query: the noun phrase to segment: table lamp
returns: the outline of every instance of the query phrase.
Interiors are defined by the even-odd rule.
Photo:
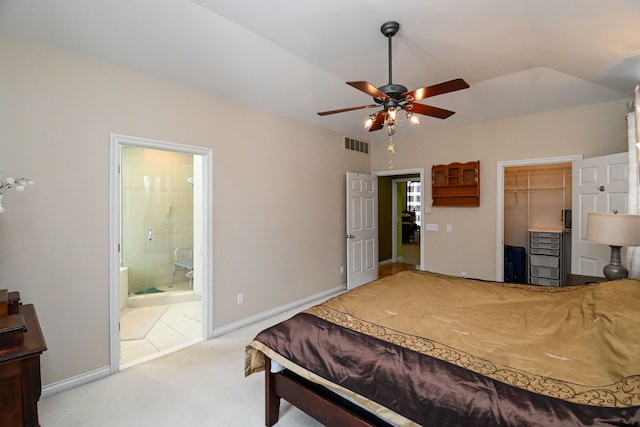
[[[609,280],[614,280],[628,277],[628,270],[621,264],[621,247],[626,246],[640,246],[640,215],[620,214],[615,211],[612,213],[588,212],[587,225],[586,240],[596,243],[606,244],[611,247],[611,256],[610,263],[605,266],[603,270],[605,277]]]

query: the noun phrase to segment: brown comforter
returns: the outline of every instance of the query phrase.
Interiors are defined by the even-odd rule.
[[[397,424],[438,426],[503,425],[513,426],[640,425],[640,282],[630,279],[578,287],[549,288],[478,281],[422,272],[405,272],[369,284],[311,308],[259,334],[247,348],[246,374],[260,370],[262,352],[299,374],[343,393]]]

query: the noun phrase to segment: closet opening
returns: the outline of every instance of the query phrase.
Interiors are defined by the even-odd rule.
[[[571,272],[572,162],[513,166],[504,168],[503,180],[504,184],[504,282],[523,283],[546,286],[561,286],[564,275]]]

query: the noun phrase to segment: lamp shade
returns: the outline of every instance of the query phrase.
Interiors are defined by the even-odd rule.
[[[587,225],[586,240],[593,242],[615,246],[640,246],[640,215],[618,214],[594,212],[588,212]]]

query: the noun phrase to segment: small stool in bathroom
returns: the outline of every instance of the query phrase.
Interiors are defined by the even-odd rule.
[[[174,263],[170,278],[170,287],[173,283],[175,274],[178,269],[187,271],[187,277],[189,277],[189,285],[192,289],[193,282],[192,273],[193,267],[193,263],[192,248],[176,248],[174,251]]]

